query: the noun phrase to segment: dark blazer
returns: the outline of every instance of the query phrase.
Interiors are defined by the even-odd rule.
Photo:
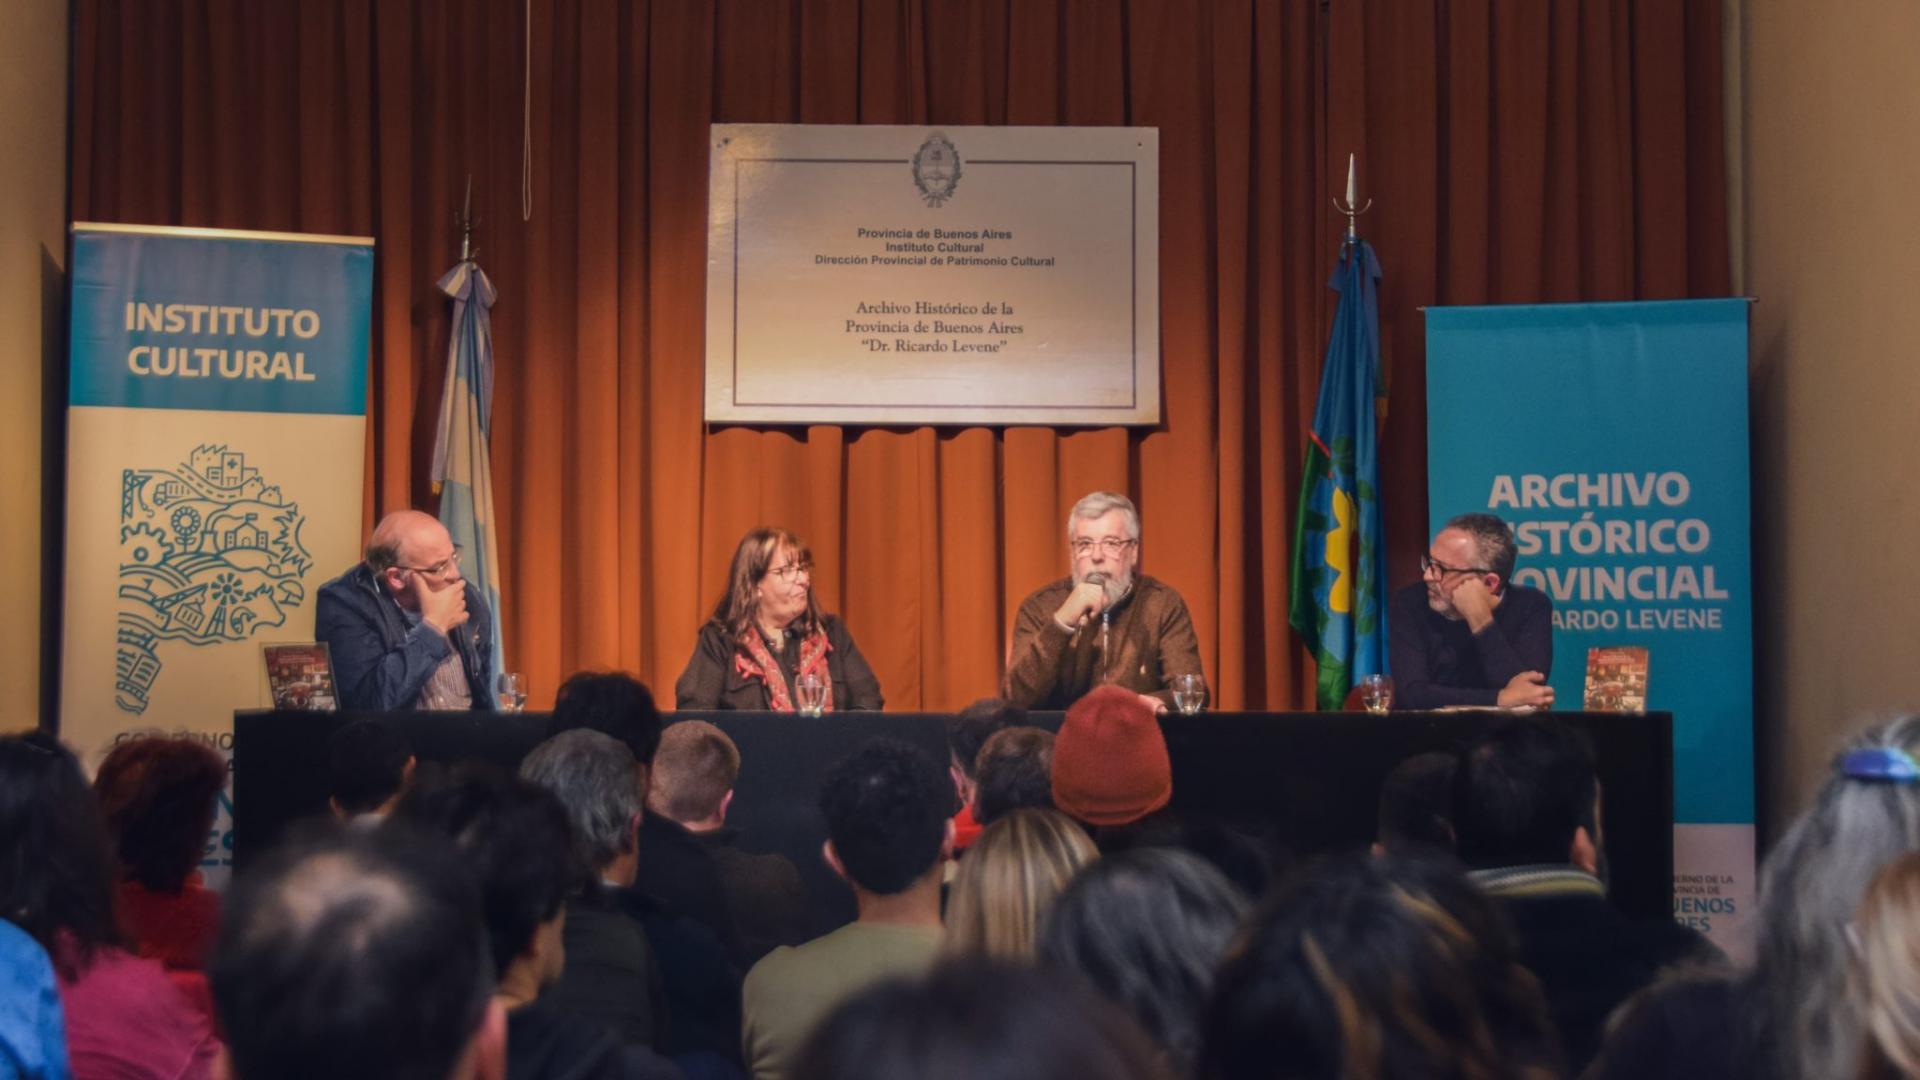
[[[666,1031],[666,1002],[662,976],[645,926],[627,909],[622,890],[596,885],[569,903],[563,934],[565,965],[561,979],[540,995],[540,1005],[590,1020],[610,1030],[622,1043],[653,1047]]]
[[[638,835],[639,865],[632,889],[663,902],[672,913],[689,918],[708,927],[722,947],[738,962],[740,954],[738,934],[714,858],[706,846],[684,827],[662,815],[650,812],[643,815]]]
[[[651,1044],[656,1051],[683,1063],[692,1058],[718,1059],[738,1066],[742,1061],[742,976],[711,929],[703,923],[673,911],[656,898],[634,889],[611,890],[622,912],[643,929],[658,978],[653,988],[659,1025]]]
[[[364,562],[320,587],[316,603],[315,638],[327,644],[342,709],[386,711],[412,708],[432,674],[448,655],[458,651],[465,667],[475,710],[493,710],[492,615],[484,598],[471,580],[463,583],[470,620],[447,636],[424,624],[411,626],[397,603],[383,591],[371,569]]]
[[[608,1030],[593,1022],[546,1006],[542,1001],[508,1012],[507,1080],[684,1080],[683,1072],[670,1061],[641,1045],[621,1045]]]
[[[725,827],[693,835],[711,854],[741,941],[740,964],[745,971],[775,947],[800,945],[810,937],[807,925],[808,901],[804,884],[794,863],[783,855],[751,853],[738,847],[739,830]]]

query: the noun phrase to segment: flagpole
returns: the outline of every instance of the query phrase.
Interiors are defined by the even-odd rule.
[[[472,228],[471,203],[471,174],[466,177],[465,193],[462,210],[458,218],[461,234],[460,262],[464,264],[472,261],[475,255],[471,245]]]
[[[1346,245],[1351,246],[1359,241],[1359,235],[1357,231],[1357,218],[1368,211],[1371,207],[1373,201],[1370,197],[1364,205],[1359,205],[1357,200],[1356,163],[1355,155],[1350,151],[1344,205],[1338,197],[1333,200],[1335,207],[1347,217]]]

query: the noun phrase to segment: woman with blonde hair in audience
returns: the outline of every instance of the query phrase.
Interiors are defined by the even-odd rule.
[[[987,956],[1020,963],[1033,959],[1037,927],[1044,912],[1080,869],[1098,857],[1097,850],[1080,825],[1054,810],[1024,809],[1014,811],[986,828],[961,860],[947,900],[945,954]]]
[[[1880,870],[1869,886],[1847,935],[1854,952],[1852,991],[1867,1036],[1859,1076],[1864,1080],[1920,1077],[1920,853],[1907,853]]]
[[[1776,843],[1760,870],[1756,956],[1750,970],[1671,979],[1616,1014],[1601,1055],[1586,1074],[1596,1080],[1656,1080],[1723,1076],[1772,1080],[1829,1080],[1856,1074],[1868,1039],[1860,1012],[1846,1007],[1853,952],[1845,932],[1876,872],[1920,844],[1920,717],[1906,717],[1858,734],[1848,741],[1812,802]]]

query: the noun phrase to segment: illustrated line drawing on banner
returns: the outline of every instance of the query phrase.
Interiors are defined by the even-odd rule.
[[[245,463],[245,455],[222,445],[201,445],[174,468],[125,469],[121,502],[120,561],[116,704],[124,713],[143,714],[163,664],[157,648],[163,640],[199,647],[243,640],[264,628],[281,626],[307,596],[300,579],[312,568],[312,559],[298,538],[304,520],[298,508]]]

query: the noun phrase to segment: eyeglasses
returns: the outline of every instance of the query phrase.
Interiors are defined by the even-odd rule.
[[[778,567],[770,568],[766,573],[784,582],[791,582],[801,573],[811,574],[814,564],[809,561],[796,561]]]
[[[1494,573],[1490,568],[1476,567],[1453,567],[1433,559],[1427,555],[1421,555],[1420,560],[1421,575],[1425,577],[1436,572],[1443,576],[1454,573]]]
[[[1072,541],[1069,546],[1074,557],[1087,557],[1097,548],[1110,557],[1117,557],[1134,544],[1134,540],[1108,537],[1100,540],[1080,539]]]
[[[444,577],[460,568],[463,550],[460,545],[454,544],[452,553],[448,558],[428,567],[409,566],[396,564],[395,569],[422,574],[433,577]]]

